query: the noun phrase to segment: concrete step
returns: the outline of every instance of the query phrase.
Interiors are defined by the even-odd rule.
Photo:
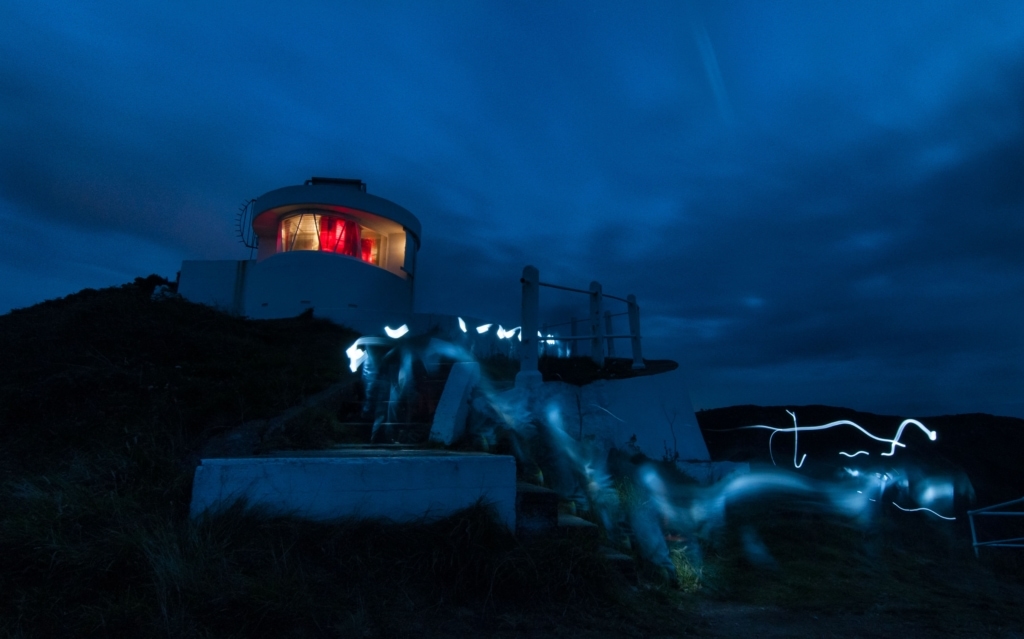
[[[538,535],[548,536],[552,535],[571,537],[597,537],[601,534],[598,526],[580,517],[564,511],[567,505],[555,491],[547,488],[519,481],[516,485],[516,510],[517,534],[529,536]]]
[[[600,536],[600,528],[595,524],[577,516],[566,513],[559,513],[557,519],[557,526],[556,531],[559,536],[575,538],[596,538]]]
[[[523,482],[516,482],[516,492],[517,534],[525,535],[542,534],[552,530],[558,526],[558,513],[559,497],[557,493],[550,489]]]
[[[602,546],[598,551],[601,556],[625,578],[628,583],[635,585],[639,585],[639,574],[637,561],[631,556],[609,546]]]

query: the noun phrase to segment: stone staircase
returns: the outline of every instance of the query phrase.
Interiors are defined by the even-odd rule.
[[[593,523],[564,511],[566,504],[554,490],[523,482],[516,482],[516,534],[522,536],[549,536],[598,538],[601,530]]]

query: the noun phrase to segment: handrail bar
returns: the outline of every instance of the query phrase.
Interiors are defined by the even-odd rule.
[[[604,366],[605,357],[615,357],[614,339],[630,338],[633,369],[645,369],[641,348],[639,307],[635,295],[631,294],[625,298],[603,294],[602,286],[598,281],[591,281],[589,291],[540,281],[539,270],[533,266],[525,266],[520,281],[522,288],[522,307],[520,372],[517,376],[517,385],[521,382],[530,387],[539,380],[538,363],[538,346],[545,342],[563,341],[567,342],[590,341],[590,356],[598,366]],[[542,334],[539,318],[539,290],[544,287],[586,294],[589,298],[590,306],[589,318],[590,330],[588,335],[578,336],[574,319],[567,323],[573,325],[572,335],[565,338]],[[612,334],[612,314],[602,308],[604,296],[626,303],[629,326],[629,335]],[[547,333],[547,326],[542,330]]]
[[[972,538],[972,544],[976,557],[979,557],[978,548],[983,546],[994,547],[1024,547],[1024,545],[1010,542],[1024,541],[1024,537],[1005,539],[1000,539],[983,542],[979,542],[975,525],[974,518],[977,515],[1000,516],[1024,516],[1024,511],[996,511],[995,509],[1013,505],[1024,502],[1024,497],[974,510],[967,510]]]
[[[537,282],[538,286],[542,286],[590,295],[592,291],[563,286],[544,282]],[[628,299],[612,295],[606,293],[602,293],[603,297],[615,299],[628,304],[629,300]],[[519,283],[525,283],[525,279],[521,278]]]
[[[991,506],[984,507],[979,509],[971,510],[967,511],[967,515],[984,513],[991,510],[1018,503],[1024,502],[1024,497],[1023,497],[1012,500]],[[1024,514],[1024,513],[1015,513],[1018,514]]]
[[[1008,539],[996,540],[985,542],[979,542],[975,545],[980,546],[985,546],[998,545],[1013,542],[1017,542],[1024,541],[1024,537],[1020,537],[1016,538],[1012,538]]]

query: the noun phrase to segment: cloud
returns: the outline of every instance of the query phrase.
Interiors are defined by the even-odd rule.
[[[547,281],[583,288],[596,279],[613,295],[638,294],[650,357],[676,356],[689,366],[697,405],[824,398],[852,405],[954,405],[953,395],[970,392],[980,406],[1011,406],[1012,382],[1023,379],[1019,323],[1024,275],[1024,192],[1017,167],[1024,165],[1024,8],[1017,2],[807,4],[802,2],[591,5],[458,3],[444,7],[407,3],[348,6],[312,1],[278,7],[227,2],[163,6],[111,2],[86,4],[8,2],[0,29],[0,201],[8,231],[0,241],[0,269],[20,282],[0,296],[0,309],[167,268],[179,259],[245,258],[233,232],[234,212],[240,200],[317,175],[360,177],[371,191],[409,208],[425,225],[416,304],[511,322],[518,313],[518,279],[524,264],[535,264]],[[545,296],[549,322],[582,309],[571,297]]]

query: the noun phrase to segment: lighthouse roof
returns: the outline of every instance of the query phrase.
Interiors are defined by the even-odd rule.
[[[358,180],[314,178],[303,185],[289,186],[273,190],[262,195],[254,202],[253,227],[258,235],[262,231],[273,234],[280,218],[295,210],[312,207],[353,214],[367,213],[388,219],[400,225],[415,237],[418,245],[421,235],[420,221],[408,210],[386,199],[365,192],[365,185]]]

